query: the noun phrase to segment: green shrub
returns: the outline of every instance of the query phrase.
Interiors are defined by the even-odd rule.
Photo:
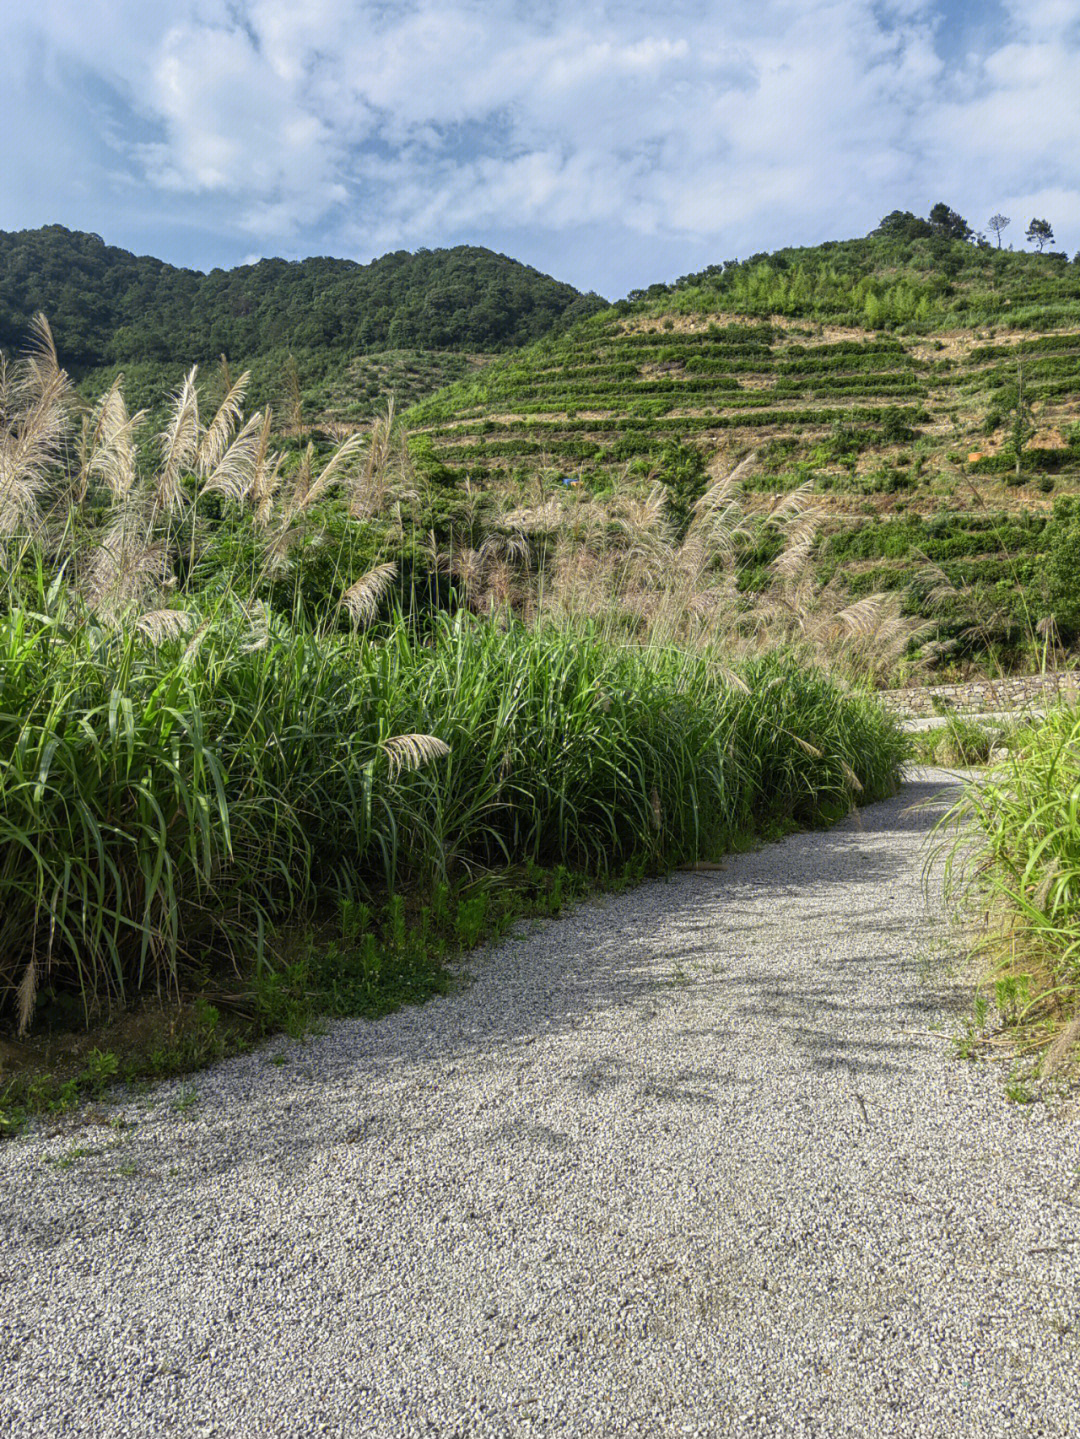
[[[918,757],[924,762],[950,768],[957,767],[964,768],[981,766],[987,764],[994,749],[1002,743],[997,733],[961,716],[950,715],[943,725],[924,731],[914,737],[914,748]]]
[[[1055,502],[1052,520],[1046,531],[1048,543],[1042,569],[1043,598],[1048,611],[1054,615],[1059,632],[1067,641],[1080,636],[1080,501],[1074,498],[1064,498]]]

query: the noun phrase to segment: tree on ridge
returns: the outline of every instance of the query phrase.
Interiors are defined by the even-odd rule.
[[[1033,218],[1026,232],[1027,242],[1036,244],[1039,252],[1042,253],[1047,244],[1052,244],[1054,239],[1052,227],[1048,221],[1044,219]]]
[[[1011,222],[1010,218],[999,212],[990,217],[988,224],[988,228],[995,233],[997,240],[997,248],[1001,249],[1001,236],[1003,231],[1008,227]]]
[[[929,216],[929,223],[936,233],[949,239],[961,240],[965,241],[970,239],[972,234],[971,228],[959,213],[949,207],[943,202],[939,202],[932,207]]]

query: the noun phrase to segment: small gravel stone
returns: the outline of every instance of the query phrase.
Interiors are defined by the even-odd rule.
[[[1045,1105],[1008,1105],[997,1065],[958,1062],[937,1026],[958,1027],[970,993],[948,970],[960,953],[921,874],[943,775],[922,771],[895,800],[866,809],[843,825],[729,859],[722,873],[685,874],[591,903],[473,958],[471,986],[377,1022],[342,1021],[273,1064],[280,1043],[119,1106],[43,1125],[0,1148],[0,1432],[13,1436],[589,1435],[1064,1436],[1080,1433],[1080,1147],[1076,1123]]]

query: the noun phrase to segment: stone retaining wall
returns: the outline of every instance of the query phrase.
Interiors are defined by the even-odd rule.
[[[960,713],[988,713],[1011,712],[1042,707],[1058,698],[1067,698],[1076,703],[1080,693],[1080,671],[1067,671],[1028,676],[1020,676],[994,680],[980,680],[962,684],[930,686],[885,692],[881,696],[887,705],[898,713],[916,717],[936,714],[943,710]]]

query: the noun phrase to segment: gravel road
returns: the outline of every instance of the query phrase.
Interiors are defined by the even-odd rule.
[[[339,1022],[322,1038],[267,1049],[0,1147],[0,1432],[11,1436],[604,1435],[996,1436],[1080,1434],[1080,1124],[1042,1106],[1005,1103],[999,1067],[958,1062],[934,1026],[959,1024],[965,992],[946,976],[950,934],[921,887],[925,837],[943,777],[925,771],[897,797],[836,828],[730,859],[721,873],[685,874],[595,902],[476,957],[469,988],[376,1023]]]

